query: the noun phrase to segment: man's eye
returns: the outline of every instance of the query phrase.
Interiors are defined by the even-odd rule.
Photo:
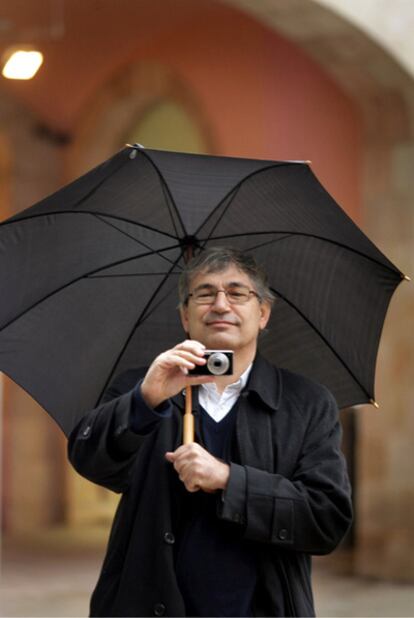
[[[243,289],[231,289],[227,292],[231,297],[238,298],[246,296],[247,293],[248,295],[248,291]]]
[[[201,292],[203,293],[198,293],[197,296],[198,299],[206,299],[211,298],[214,296],[212,292]]]
[[[239,298],[244,296],[245,294],[241,292],[234,291],[230,291],[229,290],[228,295],[234,298]]]

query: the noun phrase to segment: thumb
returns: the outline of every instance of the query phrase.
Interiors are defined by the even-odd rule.
[[[165,454],[165,458],[170,462],[174,462],[175,460],[175,453],[173,452],[166,452]]]

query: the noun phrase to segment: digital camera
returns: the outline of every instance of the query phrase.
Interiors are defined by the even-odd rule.
[[[215,375],[213,376],[233,375],[233,351],[229,350],[204,350],[204,357],[207,361],[205,365],[201,366],[197,366],[193,369],[188,371],[188,375],[196,376]]]

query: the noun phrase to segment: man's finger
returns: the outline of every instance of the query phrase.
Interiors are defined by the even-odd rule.
[[[191,369],[195,368],[196,363],[189,360],[183,356],[179,354],[170,353],[165,355],[163,362],[167,364],[170,367],[178,366],[179,367],[183,367]]]
[[[172,453],[175,457],[176,458],[181,456],[182,455],[188,455],[192,453],[194,454],[199,453],[199,454],[206,453],[208,452],[199,444],[195,442],[193,442],[188,444],[183,444],[180,446]]]
[[[205,346],[199,342],[192,340],[187,340],[185,341],[180,343],[176,345],[173,349],[179,350],[183,350],[191,352],[197,355],[198,356],[203,356],[205,348]]]
[[[191,362],[196,364],[203,365],[207,362],[206,359],[203,354],[196,354],[192,351],[174,348],[173,353],[182,357],[185,358]]]

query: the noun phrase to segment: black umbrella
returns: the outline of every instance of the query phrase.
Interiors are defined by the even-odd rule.
[[[323,188],[306,163],[241,159],[149,150],[131,146],[57,192],[0,225],[0,369],[31,394],[68,433],[85,411],[96,406],[113,377],[129,367],[147,365],[156,355],[184,338],[177,312],[177,279],[189,250],[195,253],[209,246],[230,246],[253,253],[268,273],[271,287],[277,297],[267,335],[261,341],[262,352],[274,363],[310,377],[326,385],[334,393],[340,407],[373,401],[375,365],[381,331],[391,295],[404,276],[366,237]]]

